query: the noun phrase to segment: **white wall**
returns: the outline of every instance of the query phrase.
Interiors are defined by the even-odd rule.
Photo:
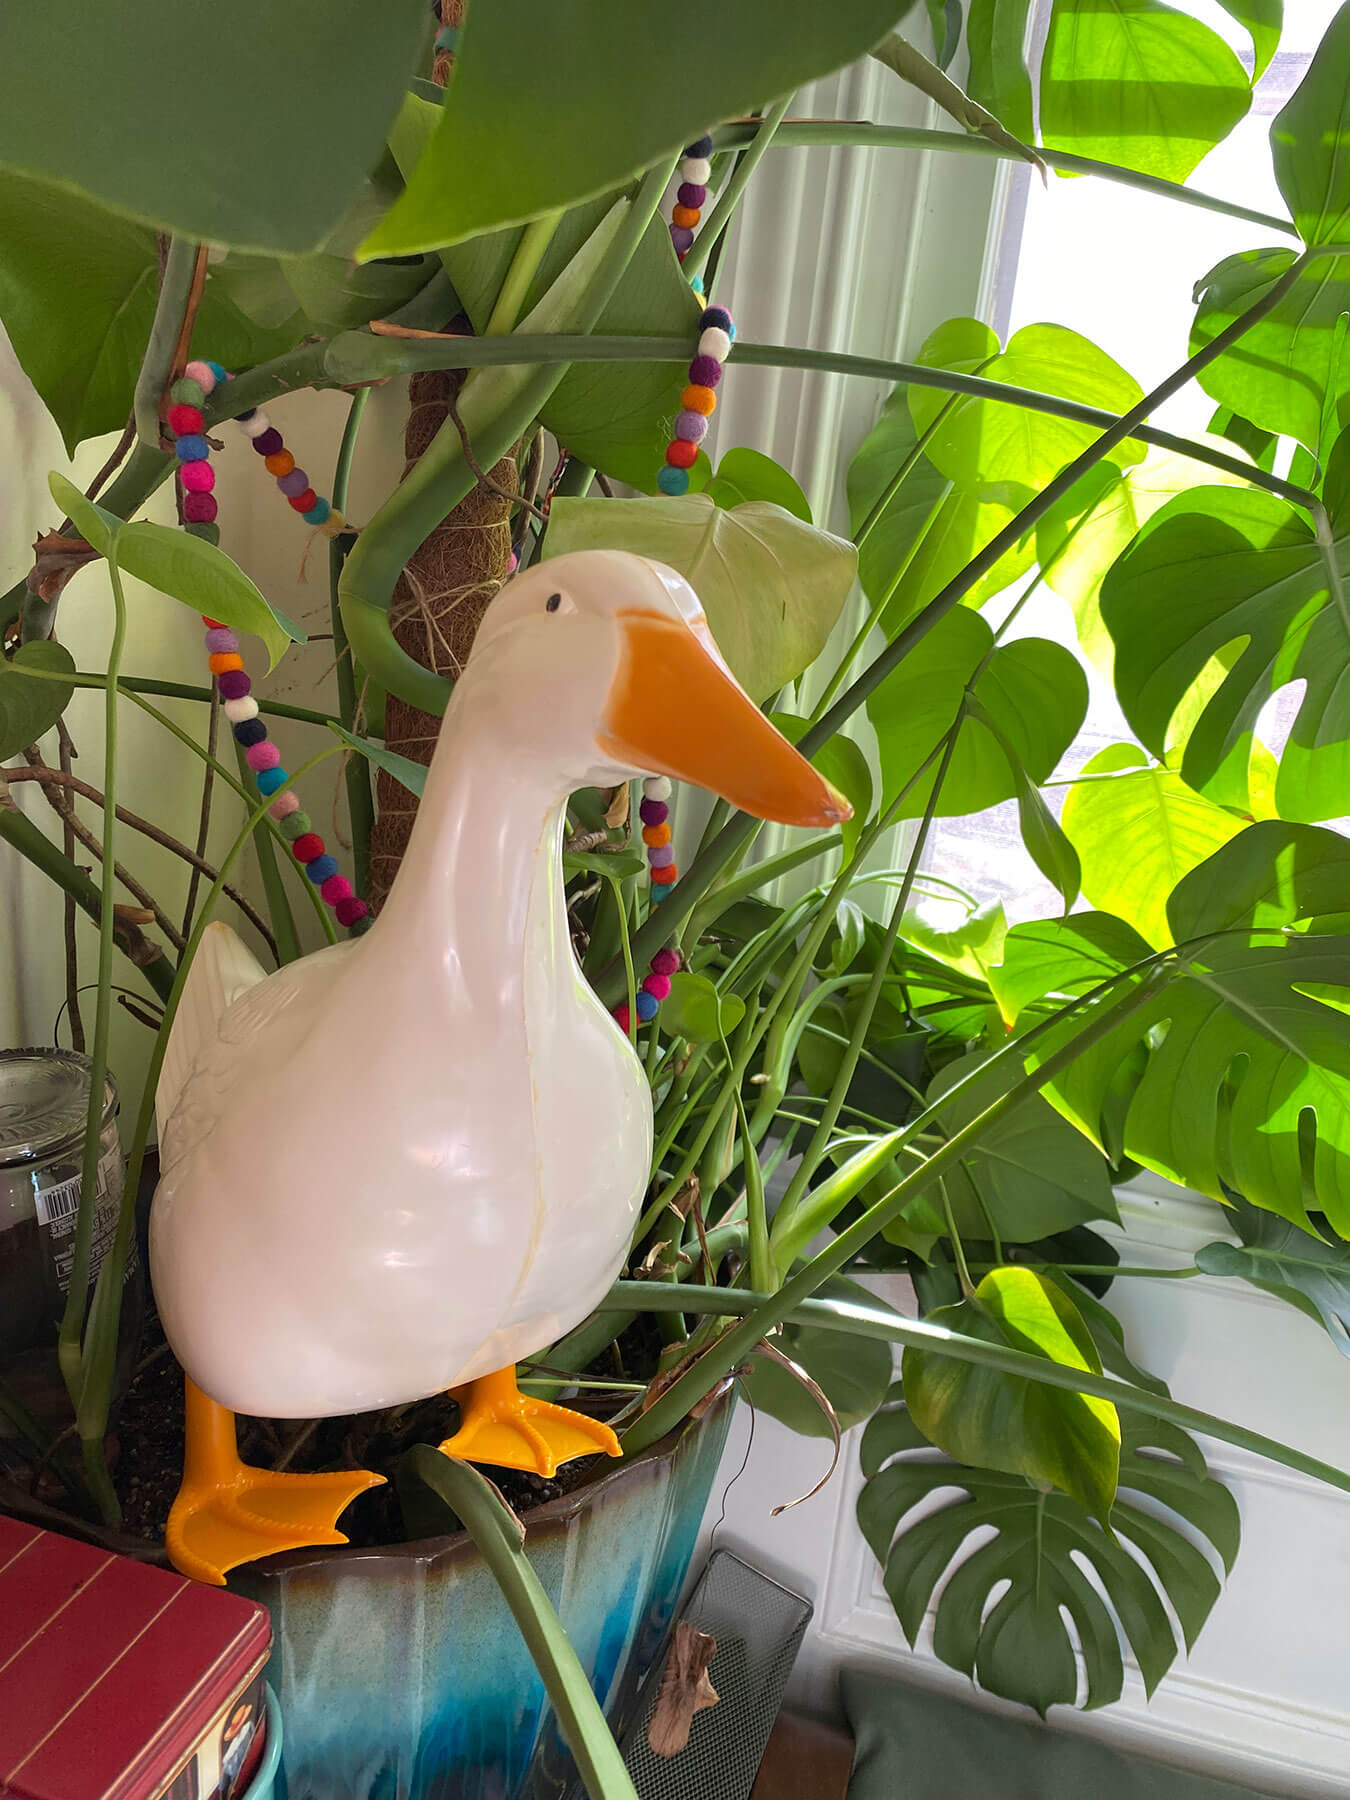
[[[1350,1701],[1344,1675],[1350,1616],[1350,1496],[1221,1443],[1201,1440],[1211,1468],[1232,1488],[1242,1513],[1243,1543],[1235,1569],[1192,1654],[1181,1657],[1149,1702],[1128,1658],[1125,1696],[1116,1706],[1087,1716],[1055,1708],[1052,1725],[1146,1749],[1155,1755],[1232,1774],[1273,1794],[1320,1796],[1350,1794]],[[975,1700],[966,1677],[935,1661],[927,1631],[914,1651],[906,1645],[854,1513],[861,1482],[855,1432],[848,1434],[839,1472],[821,1495],[773,1519],[770,1508],[806,1492],[828,1462],[828,1445],[796,1437],[765,1416],[754,1421],[750,1461],[737,1481],[752,1423],[743,1405],[733,1426],[705,1529],[727,1510],[716,1539],[814,1600],[815,1612],[788,1693],[800,1706],[827,1715],[836,1711],[835,1673],[841,1665],[867,1664]],[[1132,1278],[1116,1282],[1110,1299],[1141,1362],[1168,1381],[1176,1399],[1274,1437],[1341,1468],[1350,1468],[1350,1365],[1312,1322],[1251,1286],[1201,1276],[1183,1282]],[[1196,1247],[1226,1234],[1218,1207],[1148,1180],[1122,1192],[1122,1262],[1176,1268],[1190,1260]],[[877,1291],[904,1313],[915,1311],[907,1281],[895,1278],[876,1283]],[[1010,1713],[1021,1711],[981,1695],[979,1703]]]

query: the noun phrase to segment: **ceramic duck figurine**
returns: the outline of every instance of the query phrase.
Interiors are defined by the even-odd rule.
[[[649,1087],[630,1042],[584,980],[571,947],[559,859],[567,796],[657,773],[705,786],[759,817],[820,826],[848,816],[848,804],[769,724],[728,672],[689,585],[668,567],[622,552],[563,555],[513,579],[489,608],[444,720],[410,845],[388,900],[369,933],[267,974],[228,927],[210,926],[185,987],[157,1091],[162,1171],[149,1226],[154,1287],[167,1338],[188,1376],[184,1480],[166,1534],[170,1557],[182,1572],[218,1584],[231,1566],[280,1549],[345,1542],[334,1521],[350,1499],[382,1478],[359,1470],[305,1476],[250,1467],[238,1459],[233,1413],[312,1418],[380,1408],[454,1390],[463,1418],[446,1454],[551,1473],[559,1461],[619,1447],[608,1426],[517,1392],[513,1365],[586,1318],[622,1268],[648,1180],[653,1128]]]

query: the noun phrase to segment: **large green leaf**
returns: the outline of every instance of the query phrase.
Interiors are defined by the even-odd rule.
[[[70,453],[83,439],[122,427],[130,414],[135,383],[154,314],[158,280],[155,232],[106,210],[85,196],[6,171],[0,186],[0,316],[22,366],[55,419]],[[227,367],[239,368],[291,348],[301,333],[294,328],[264,329],[247,318],[212,274],[207,280],[195,329],[195,341]]]
[[[971,0],[965,29],[970,64],[967,87],[970,97],[989,109],[1009,131],[1024,142],[1031,142],[1035,134],[1031,80],[1023,56],[1030,0]]]
[[[1091,1396],[1043,1387],[1027,1379],[909,1346],[902,1357],[903,1396],[913,1420],[926,1437],[955,1460],[1056,1487],[1106,1523],[1116,1491],[1120,1440],[1119,1419],[1114,1405]],[[1061,1365],[1100,1374],[1102,1366],[1093,1339],[1069,1296],[1047,1277],[1024,1267],[1004,1266],[984,1275],[973,1296],[929,1314],[930,1322],[1003,1346],[1025,1351]]]
[[[1045,144],[1175,181],[1184,181],[1207,152],[1246,114],[1250,104],[1250,84],[1236,56],[1211,28],[1154,0],[1054,0],[1040,75],[1040,119]]]
[[[1269,65],[1279,45],[1283,19],[1283,0],[1218,0],[1224,10],[1242,26],[1252,40],[1254,64],[1252,79],[1254,86]]]
[[[277,610],[236,564],[218,548],[185,531],[149,521],[123,522],[86,499],[67,478],[53,471],[48,480],[53,497],[92,546],[106,556],[115,542],[119,570],[144,582],[197,612],[258,636],[268,650],[269,671],[292,642],[305,641],[305,632]]]
[[[687,375],[687,359],[674,363],[580,364],[569,370],[552,394],[540,417],[561,443],[582,460],[629,485],[653,492]],[[701,309],[673,254],[665,221],[654,217],[594,329],[601,334],[687,336],[692,354]],[[484,332],[525,230],[515,225],[446,247],[440,256],[460,302],[477,332]],[[521,300],[521,313],[537,305],[609,212],[618,194],[611,192],[571,208],[559,219]],[[393,154],[406,179],[412,180],[441,118],[441,107],[410,93],[406,98],[391,138]],[[706,471],[706,457],[701,456],[700,476]]]
[[[1260,821],[1248,826],[1179,882],[1167,901],[1167,918],[1178,943],[1210,931],[1244,928],[1272,930],[1316,920],[1320,929],[1341,928],[1350,910],[1350,840],[1333,830],[1281,821]]]
[[[885,1399],[893,1378],[892,1346],[879,1339],[868,1340],[813,1324],[788,1323],[774,1345],[818,1384],[833,1408],[839,1427],[845,1431],[871,1417]],[[833,1436],[830,1422],[805,1386],[777,1362],[757,1359],[741,1380],[742,1391],[756,1408],[767,1412],[800,1435],[825,1438]],[[846,1277],[835,1276],[820,1289],[821,1297],[879,1306],[877,1298]]]
[[[1305,243],[1346,242],[1350,208],[1350,164],[1345,153],[1350,136],[1350,6],[1342,5],[1328,28],[1299,87],[1272,123],[1270,137],[1276,180]]]
[[[427,286],[440,267],[436,258],[403,259],[359,265],[353,261],[356,246],[397,196],[402,184],[391,159],[387,158],[362,185],[320,248],[301,256],[270,256],[255,252],[233,251],[211,265],[211,281],[218,291],[229,295],[244,315],[265,330],[287,330],[295,343],[307,335],[334,335],[397,311]],[[437,328],[447,323],[444,317],[432,321]]]
[[[1082,779],[1070,789],[1063,811],[1063,829],[1080,857],[1083,893],[1095,906],[1129,923],[1156,949],[1171,943],[1165,902],[1176,883],[1241,829],[1241,820],[1188,787],[1174,771],[1152,763],[1135,745],[1108,745],[1084,766]]]
[[[744,447],[733,447],[722,455],[706,490],[719,506],[727,508],[749,501],[767,501],[778,505],[809,524],[813,521],[810,507],[799,485],[789,471],[759,451]]]
[[[917,448],[918,438],[909,408],[910,389],[896,388],[888,399],[877,424],[854,456],[847,477],[851,527],[856,537],[876,509],[876,518],[859,545],[859,579],[868,598],[883,609],[880,624],[889,637],[943,588],[1032,498],[1032,489],[1021,483],[1008,484],[997,494],[957,490]],[[1030,534],[972,589],[968,599],[972,606],[1007,586],[1033,564],[1034,548]]]
[[[1150,947],[1131,925],[1106,913],[1080,912],[1063,919],[1034,920],[1013,926],[1004,938],[1001,962],[989,970],[989,981],[1006,1023],[1013,1026],[1030,1003],[1049,997],[1060,1000],[1081,995],[1148,956]]]
[[[11,658],[0,657],[0,763],[10,758],[38,739],[61,718],[74,692],[74,683],[45,678],[75,673],[75,664],[68,650],[50,640],[37,640],[20,646]],[[25,670],[40,670],[37,680],[26,675]]]
[[[1242,648],[1194,723],[1180,766],[1186,783],[1225,804],[1246,805],[1252,735],[1261,707],[1282,685],[1301,680],[1307,684],[1280,765],[1275,794],[1280,815],[1307,823],[1342,815],[1350,781],[1350,599],[1331,595],[1325,562],[1310,528],[1285,502],[1263,492],[1205,488],[1178,499],[1158,513],[1109,572],[1102,589],[1102,615],[1115,643],[1115,683],[1124,713],[1146,747],[1162,755],[1171,720],[1212,659],[1236,645]],[[1333,502],[1334,556],[1342,576],[1350,567],[1347,522]],[[1350,442],[1343,438],[1333,454],[1327,480],[1329,499],[1350,463]]]
[[[1306,268],[1276,306],[1202,371],[1199,384],[1215,399],[1265,430],[1293,436],[1315,453],[1320,447],[1326,401],[1343,412],[1350,389],[1350,356],[1343,355],[1337,321],[1350,309],[1350,258],[1324,258]],[[1241,252],[1222,261],[1197,283],[1197,311],[1190,339],[1190,352],[1196,353],[1252,307],[1287,270],[1297,253],[1285,247]]]
[[[956,816],[978,811],[1014,796],[1018,785],[1005,745],[1011,749],[1032,781],[1044,782],[1075,736],[1087,711],[1087,684],[1081,666],[1070,652],[1049,640],[1021,637],[993,649],[993,633],[980,615],[958,607],[927,634],[866,703],[878,740],[884,797],[891,801],[933,753],[953,724],[969,685],[998,731],[998,736],[976,718],[965,719],[936,807],[937,816]],[[919,817],[925,810],[937,774],[936,765],[912,784],[898,816]]]
[[[1030,1242],[1093,1219],[1118,1219],[1109,1171],[1101,1152],[1036,1095],[984,1131],[957,1167],[942,1178],[960,1235],[986,1241],[996,1232],[1003,1241]],[[961,1129],[1002,1096],[1017,1080],[1021,1072],[995,1070],[940,1106],[939,1123],[948,1136]],[[985,1058],[977,1050],[947,1065],[931,1080],[925,1097],[929,1104],[941,1102],[953,1085],[971,1074]],[[943,1225],[938,1194],[927,1189],[923,1223]],[[908,1208],[910,1224],[919,1217]]]
[[[422,39],[426,12],[419,0],[395,0],[374,8],[365,0],[233,0],[227,12],[178,0],[138,0],[91,14],[75,29],[59,9],[21,0],[0,10],[0,162],[94,196],[117,211],[209,242],[300,252],[317,246],[376,161]],[[187,88],[214,101],[212,124],[184,99]]]
[[[857,0],[826,11],[801,0],[741,0],[717,19],[716,52],[700,60],[697,80],[671,79],[671,14],[661,0],[628,0],[620,9],[596,0],[561,9],[542,0],[518,0],[510,7],[481,7],[467,20],[439,128],[403,199],[365,245],[369,256],[405,253],[453,243],[604,192],[699,136],[716,120],[738,116],[866,53],[895,22],[898,0]]]
[[[1098,593],[1106,573],[1150,518],[1178,494],[1203,485],[1241,485],[1241,478],[1209,468],[1177,453],[1151,450],[1144,463],[1122,470],[1105,461],[1082,477],[1064,498],[1043,517],[1036,529],[1036,554],[1046,584],[1072,606],[1081,649],[1108,676],[1113,668],[1113,645],[1099,614]]]
[[[1350,937],[1340,935],[1218,937],[1184,958],[1171,978],[1046,1089],[1047,1098],[1091,1136],[1105,1144],[1119,1102],[1114,1090],[1122,1066],[1144,1053],[1147,1059],[1126,1104],[1123,1131],[1124,1152],[1150,1169],[1220,1200],[1230,1189],[1306,1228],[1308,1205],[1324,1211],[1338,1233],[1350,1229],[1350,1018],[1343,1009],[1350,984]],[[1116,998],[1110,994],[1037,1043],[1032,1062],[1039,1062]]]
[[[1108,1705],[1123,1692],[1123,1646],[1129,1649],[1151,1694],[1182,1647],[1170,1619],[1176,1616],[1185,1646],[1193,1645],[1220,1592],[1219,1578],[1193,1532],[1211,1544],[1228,1570],[1237,1554],[1241,1526],[1232,1496],[1209,1473],[1194,1441],[1178,1428],[1129,1415],[1123,1424],[1118,1491],[1107,1532],[1066,1495],[1042,1492],[1017,1475],[959,1466],[935,1451],[911,1417],[898,1389],[864,1434],[861,1455],[867,1482],[858,1500],[858,1523],[884,1570],[887,1590],[908,1641],[915,1644],[927,1610],[936,1603],[934,1646],[937,1656],[990,1691],[1046,1712],[1052,1704],[1075,1704],[1079,1691],[1078,1662],[1064,1612],[1071,1618],[1084,1665],[1084,1707]]]
[[[1013,484],[1040,489],[1102,433],[1100,427],[1030,410],[1011,403],[964,397],[949,405],[950,397],[930,387],[913,387],[908,401],[916,430],[934,429],[925,449],[928,460],[963,490],[998,494]],[[939,327],[918,353],[919,363],[978,373],[985,378],[1054,395],[1115,413],[1126,413],[1143,398],[1142,389],[1120,366],[1089,340],[1061,325],[1035,323],[1019,330],[1000,353],[994,334],[974,320],[952,320]],[[1142,444],[1127,439],[1108,459],[1117,466],[1140,460],[1146,453]]]
[[[1350,1246],[1342,1242],[1331,1244],[1234,1196],[1228,1196],[1229,1219],[1242,1241],[1237,1245],[1220,1240],[1198,1248],[1195,1261],[1206,1274],[1217,1277],[1242,1279],[1296,1307],[1321,1325],[1342,1355],[1350,1358]]]
[[[547,556],[590,548],[625,549],[666,563],[686,578],[704,606],[711,630],[733,674],[758,702],[797,678],[819,655],[839,615],[857,568],[853,546],[769,503],[752,502],[723,511],[704,495],[623,501],[555,499],[544,549]]]

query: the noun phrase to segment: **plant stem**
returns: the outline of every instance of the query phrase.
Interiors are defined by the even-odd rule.
[[[135,1223],[136,1199],[155,1110],[156,1089],[181,997],[195,957],[225,881],[260,824],[266,819],[271,799],[265,796],[254,806],[222,861],[219,873],[206,896],[177,969],[148,1066],[126,1166],[122,1203],[115,1238],[100,1271],[90,1314],[83,1359],[84,1376],[77,1405],[77,1421],[80,1437],[86,1444],[100,1442],[107,1427],[123,1281]],[[336,743],[310,759],[295,774],[298,781],[342,747]]]
[[[284,966],[299,959],[302,951],[294,918],[278,864],[275,844],[267,832],[254,835],[253,843],[272,932],[276,944],[278,960]],[[241,782],[246,781],[249,771],[242,746],[235,746]]]
[[[510,334],[519,320],[528,290],[543,260],[562,214],[556,210],[542,215],[525,226],[483,333],[490,336]]]
[[[927,1321],[905,1319],[848,1301],[805,1299],[794,1302],[783,1316],[850,1334],[895,1343],[990,1368],[1062,1390],[1096,1396],[1117,1405],[1229,1443],[1350,1493],[1350,1474],[1283,1443],[1109,1375],[1098,1375],[960,1333]],[[674,1310],[726,1317],[743,1317],[778,1308],[787,1289],[775,1296],[741,1289],[709,1288],[690,1283],[675,1295],[640,1282],[622,1280],[615,1283],[597,1313]]]
[[[1156,972],[1099,1013],[1034,1070],[978,1114],[930,1156],[790,1277],[776,1294],[746,1317],[692,1368],[680,1375],[624,1433],[624,1453],[631,1455],[653,1443],[673,1426],[803,1300],[808,1298],[906,1208],[916,1193],[960,1160],[983,1133],[1051,1081],[1096,1042],[1104,1038],[1150,998],[1157,981]]]
[[[796,94],[789,93],[768,108],[739,160],[733,173],[718,198],[683,265],[683,273],[690,277],[701,274],[714,247],[728,228],[754,170],[772,142],[776,131]]]
[[[340,719],[347,730],[355,732],[358,698],[355,666],[342,622],[338,591],[348,546],[341,536],[329,543],[329,602]],[[370,845],[375,816],[370,771],[365,759],[349,754],[345,758],[344,773],[353,843],[354,882],[358,893],[369,893]],[[350,473],[362,418],[372,389],[362,387],[354,394],[342,436],[334,474],[332,500],[333,508],[346,513]]]
[[[782,123],[774,135],[776,149],[837,147],[902,148],[945,151],[1019,161],[1024,159],[1014,150],[980,135],[864,122],[800,120]],[[1289,220],[1247,208],[1213,195],[1121,166],[1037,146],[1035,155],[1048,167],[1062,174],[1093,176],[1197,208],[1233,217],[1296,237],[1297,229]],[[754,121],[740,121],[717,128],[713,134],[716,149],[729,149],[753,142],[761,127]]]
[[[112,976],[117,815],[115,800],[118,734],[117,680],[126,637],[126,606],[114,541],[109,545],[108,568],[114,611],[114,626],[108,662],[104,715],[104,796],[102,843],[102,884],[94,1025],[90,1050],[90,1090],[82,1149],[80,1194],[66,1302],[58,1337],[58,1360],[73,1407],[78,1407],[85,1374],[81,1352],[81,1338],[88,1299],[95,1210],[98,1198],[108,1066],[108,1048],[112,1009]],[[116,1523],[120,1513],[103,1458],[101,1441],[92,1445],[86,1441],[81,1446],[91,1489],[106,1523]]]
[[[97,924],[101,925],[104,910],[100,891],[85,872],[72,862],[33,821],[11,803],[0,802],[0,836],[64,892]],[[175,970],[163,953],[134,926],[121,925],[114,916],[114,934],[119,948],[162,1000],[172,989]]]
[[[171,374],[175,354],[188,303],[197,256],[197,244],[177,235],[170,241],[151,328],[134,391],[133,413],[139,443],[158,452],[161,432],[160,404]]]

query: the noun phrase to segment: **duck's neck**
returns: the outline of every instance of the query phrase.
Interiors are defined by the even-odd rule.
[[[559,854],[569,782],[557,771],[540,765],[537,750],[508,739],[495,723],[490,684],[464,677],[454,693],[428,775],[408,849],[373,935],[395,952],[401,966],[430,981],[450,997],[517,1016],[530,981],[551,982],[561,994],[580,979],[569,940]]]

